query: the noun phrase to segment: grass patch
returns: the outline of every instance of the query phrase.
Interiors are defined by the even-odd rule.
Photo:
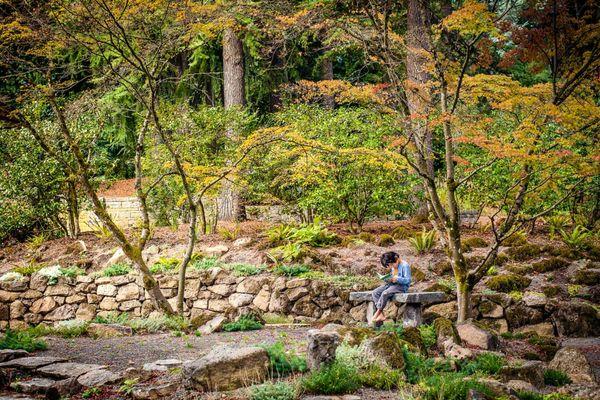
[[[561,371],[556,370],[552,369],[546,369],[544,372],[544,384],[557,387],[563,386],[572,382],[568,375]]]
[[[18,331],[8,329],[0,341],[0,349],[23,350],[30,352],[47,349],[47,345],[45,341],[39,338],[39,335],[33,331],[28,330]]]
[[[464,374],[452,372],[436,374],[434,374],[425,379],[423,383],[427,386],[427,390],[423,399],[432,400],[437,400],[441,399],[448,400],[466,400],[469,389],[474,389],[481,393],[490,396],[494,394],[483,384],[474,379],[465,378]]]
[[[378,278],[359,275],[329,275],[319,271],[311,271],[307,273],[299,275],[299,277],[327,282],[341,288],[351,288],[355,285],[370,287],[372,287],[382,282]]]
[[[112,277],[117,276],[126,275],[132,272],[132,269],[130,265],[123,263],[118,263],[109,266],[103,269],[100,274],[105,277]]]
[[[250,394],[250,400],[292,400],[296,398],[296,391],[294,387],[290,384],[286,382],[278,382],[274,383],[268,383],[261,385],[252,387]]]
[[[266,266],[262,265],[256,266],[257,265],[237,263],[235,264],[226,264],[223,266],[227,269],[231,270],[234,275],[238,277],[258,275],[266,270]]]
[[[519,400],[574,400],[574,398],[568,395],[564,394],[557,393],[543,394],[525,391],[520,391],[516,393]]]
[[[203,258],[198,258],[192,261],[190,265],[191,268],[198,270],[207,270],[212,268],[221,267],[222,263],[219,261],[217,257],[201,257]]]
[[[117,324],[131,327],[134,332],[141,332],[152,333],[170,331],[175,331],[180,332],[189,330],[191,324],[185,318],[178,316],[168,316],[164,315],[150,318],[139,318],[133,319],[126,313],[110,313],[105,317],[97,316],[92,322],[104,324]]]
[[[504,358],[498,355],[491,353],[482,353],[476,357],[476,358],[461,365],[461,371],[465,372],[466,374],[470,375],[474,374],[478,372],[488,375],[496,375],[505,364],[506,366],[506,362]]]
[[[294,264],[292,265],[279,265],[274,268],[274,272],[278,275],[289,277],[296,277],[309,272],[312,270],[309,265],[299,264]]]
[[[359,372],[359,379],[361,386],[369,387],[380,390],[391,390],[400,387],[403,382],[404,376],[403,371],[384,367],[376,364],[370,366],[365,370]]]
[[[263,328],[263,324],[255,319],[252,315],[242,315],[235,321],[224,324],[222,329],[227,332],[242,331],[259,330]]]
[[[264,347],[268,354],[270,362],[271,375],[275,377],[283,377],[298,372],[305,372],[307,368],[306,360],[291,351],[286,351],[284,344],[280,341]]]
[[[62,276],[72,278],[74,278],[78,276],[85,275],[85,271],[78,267],[74,266],[72,267],[62,268],[60,269]]]
[[[300,385],[303,391],[309,393],[330,395],[339,394],[345,394],[354,392],[361,386],[362,382],[357,370],[351,366],[345,365],[339,362],[335,362],[330,365],[323,367],[318,370],[312,372],[300,381]]]
[[[289,324],[293,323],[293,316],[281,314],[271,313],[266,313],[262,316],[266,324]]]

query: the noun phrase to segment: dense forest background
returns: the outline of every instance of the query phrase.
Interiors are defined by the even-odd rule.
[[[1,0],[0,139],[0,240],[23,239],[39,231],[77,237],[80,209],[91,208],[141,272],[148,270],[140,256],[154,225],[188,225],[190,246],[182,270],[192,256],[195,237],[212,231],[217,220],[243,220],[245,204],[283,204],[309,222],[316,219],[348,223],[354,232],[374,218],[398,219],[416,215],[430,220],[448,250],[458,284],[460,315],[467,315],[467,293],[493,263],[503,241],[541,218],[564,218],[593,231],[600,216],[599,144],[600,10],[594,0],[496,0],[490,1],[410,0],[200,1],[140,0],[27,1]],[[143,217],[135,232],[122,231],[105,210],[97,190],[111,181],[134,177]],[[467,265],[461,249],[460,210],[476,210],[487,215],[495,240],[488,255],[477,266]]]

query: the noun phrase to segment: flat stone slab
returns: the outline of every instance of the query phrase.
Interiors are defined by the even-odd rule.
[[[162,360],[158,360],[151,363],[147,363],[143,365],[143,370],[150,371],[166,371],[170,369],[179,367],[183,365],[183,361],[176,359],[164,359]]]
[[[66,359],[57,357],[48,357],[40,356],[38,357],[25,357],[11,360],[0,364],[0,368],[6,368],[29,369],[34,369],[46,366],[51,364],[60,363],[67,361]]]
[[[442,302],[446,299],[446,294],[442,292],[412,292],[410,293],[399,293],[393,296],[392,300],[398,303],[415,303],[426,304]],[[349,300],[354,301],[372,301],[372,291],[365,291],[363,292],[351,292],[349,296]]]
[[[28,356],[30,354],[26,351],[24,350],[20,350],[2,349],[4,350],[0,350],[0,363],[6,362],[11,360]]]
[[[104,385],[109,383],[113,383],[118,381],[122,378],[121,375],[104,369],[97,369],[88,372],[82,375],[77,378],[77,382],[81,385],[85,387],[95,387]]]
[[[28,394],[46,393],[50,389],[55,385],[56,381],[51,379],[45,378],[34,378],[24,381],[20,381],[12,383],[10,387],[17,391]]]
[[[87,364],[68,362],[64,363],[60,363],[48,365],[37,369],[37,372],[45,376],[56,378],[76,378],[91,371],[106,368],[102,365],[92,364]]]

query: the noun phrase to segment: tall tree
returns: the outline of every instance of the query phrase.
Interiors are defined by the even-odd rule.
[[[224,106],[226,109],[238,107],[241,108],[246,105],[245,92],[244,65],[244,54],[242,41],[233,28],[229,27],[223,31],[223,76]],[[241,194],[236,184],[235,180],[226,179],[223,183],[219,201],[219,219],[227,221],[237,221],[245,219],[245,211]],[[233,141],[238,141],[237,135],[233,128],[227,130],[227,137]]]

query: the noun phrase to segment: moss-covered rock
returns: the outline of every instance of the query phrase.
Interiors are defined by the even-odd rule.
[[[385,363],[388,367],[396,369],[404,369],[404,357],[402,349],[402,341],[395,332],[383,332],[378,335],[369,339],[365,340],[361,346],[367,354],[371,355]]]
[[[571,282],[575,284],[586,285],[592,286],[595,285],[600,284],[600,269],[583,269],[575,272],[571,278]]]
[[[510,236],[502,242],[502,245],[509,247],[516,246],[521,246],[527,244],[526,236],[524,234],[520,233],[516,233]]]
[[[378,246],[385,247],[393,245],[395,242],[394,238],[391,235],[387,234],[384,234],[380,235],[377,241]]]
[[[557,257],[553,257],[536,262],[532,264],[532,269],[539,273],[544,273],[554,271],[568,266],[569,262],[563,258]]]
[[[405,328],[402,334],[402,339],[408,343],[413,347],[423,354],[427,354],[427,349],[424,344],[419,329],[415,327],[409,327]]]
[[[423,290],[426,292],[435,292],[437,291],[445,293],[449,295],[453,294],[453,288],[451,287],[443,281],[441,282],[436,282],[430,285]]]
[[[506,253],[503,252],[498,254],[494,262],[494,265],[499,266],[505,265],[507,261],[508,262],[510,258],[509,257]]]
[[[524,245],[512,247],[507,251],[508,255],[514,260],[519,261],[525,261],[537,257],[541,254],[541,249],[539,245],[533,244],[524,244]]]
[[[563,245],[553,245],[549,244],[542,247],[543,252],[555,257],[561,257],[567,259],[573,259],[577,256],[573,250],[567,246]]]
[[[529,307],[522,303],[518,303],[509,307],[505,310],[506,318],[510,329],[513,330],[522,326],[539,323],[543,321],[544,314],[540,310],[530,307]]]
[[[489,278],[486,284],[489,288],[496,291],[501,292],[507,293],[516,290],[520,290],[524,289],[530,285],[531,279],[526,277],[515,274],[502,274]]]
[[[505,267],[506,270],[512,273],[519,275],[524,275],[529,273],[533,271],[533,267],[532,266],[527,264],[523,265],[524,264],[510,264]]]
[[[463,240],[462,243],[472,248],[484,248],[488,246],[488,242],[484,239],[480,237],[470,237]]]
[[[416,282],[420,282],[425,280],[426,279],[426,275],[423,271],[418,268],[414,266],[411,266],[411,271],[412,281],[416,283]]]
[[[373,243],[376,241],[376,237],[372,234],[368,232],[362,232],[358,235],[358,239],[368,243]]]
[[[559,295],[562,291],[561,286],[557,285],[547,285],[542,288],[542,292],[549,298],[553,298]]]
[[[452,271],[452,267],[451,263],[447,260],[443,260],[438,262],[433,266],[432,271],[436,273],[436,274],[440,276],[451,273]]]
[[[338,330],[341,340],[351,346],[358,346],[366,339],[374,337],[376,333],[373,329],[366,327],[362,327],[344,326]]]
[[[559,336],[578,336],[583,337],[596,336],[600,336],[600,312],[592,305],[582,301],[573,301],[571,302],[563,302],[559,304],[557,309],[553,314],[553,320],[558,332]]]
[[[415,231],[404,226],[399,226],[395,228],[394,228],[391,234],[394,239],[399,240],[404,240],[409,238],[413,236],[415,232]]]
[[[434,320],[433,323],[436,334],[437,340],[437,344],[438,348],[441,348],[444,341],[451,337],[456,344],[461,344],[461,341],[455,326],[450,319],[441,317]]]

